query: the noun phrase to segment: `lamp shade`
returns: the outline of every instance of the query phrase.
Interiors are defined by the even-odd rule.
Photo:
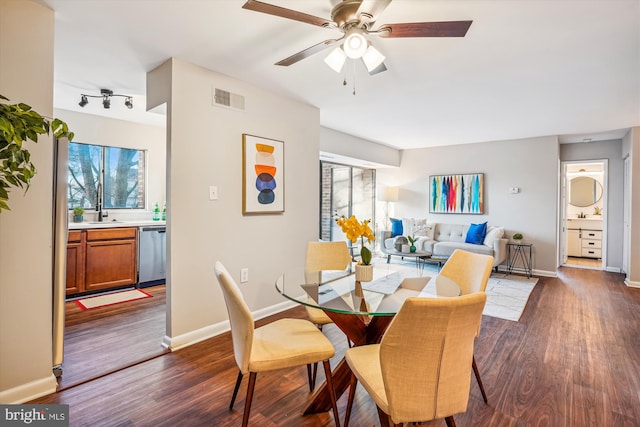
[[[328,65],[335,71],[339,74],[345,62],[347,57],[343,50],[339,46],[338,48],[333,49],[331,53],[323,61]]]
[[[371,45],[370,44],[362,57],[362,59],[368,71],[370,72],[374,70],[384,62],[385,56],[381,54],[378,50]]]
[[[343,47],[345,53],[347,57],[354,59],[360,58],[364,54],[368,47],[368,43],[361,30],[355,29],[351,29],[345,39]]]
[[[380,193],[379,197],[381,201],[388,202],[397,202],[399,198],[399,188],[397,187],[387,187]]]

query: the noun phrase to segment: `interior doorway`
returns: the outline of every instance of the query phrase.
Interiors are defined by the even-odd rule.
[[[568,267],[602,270],[606,267],[606,246],[607,180],[607,160],[590,160],[588,161],[570,161],[562,162],[561,221],[561,236],[560,243],[561,265]]]

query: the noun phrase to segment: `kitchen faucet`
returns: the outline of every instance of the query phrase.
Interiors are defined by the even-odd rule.
[[[102,186],[100,182],[97,184],[96,191],[96,210],[98,213],[98,222],[102,222],[103,220],[103,216],[107,215],[103,215],[103,211]]]

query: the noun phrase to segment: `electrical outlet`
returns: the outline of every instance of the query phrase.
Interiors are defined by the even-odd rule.
[[[248,268],[242,268],[240,271],[240,282],[243,283],[248,282],[249,280],[249,272]]]

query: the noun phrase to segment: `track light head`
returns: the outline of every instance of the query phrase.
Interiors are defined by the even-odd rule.
[[[133,104],[132,97],[127,97],[125,100],[125,105],[128,109],[132,109],[133,108]]]
[[[103,95],[103,106],[105,109],[109,109],[111,101],[109,96],[105,95],[104,97]]]
[[[82,107],[83,107],[88,104],[88,100],[86,95],[81,95],[81,101],[79,102],[79,106]]]

